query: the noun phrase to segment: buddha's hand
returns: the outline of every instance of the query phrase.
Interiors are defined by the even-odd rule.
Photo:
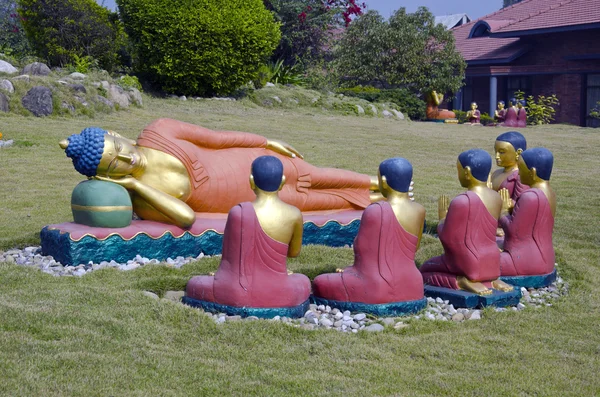
[[[448,196],[446,195],[441,195],[438,200],[438,211],[439,219],[440,221],[446,218],[446,217],[448,210],[450,201]]]
[[[502,212],[505,213],[509,213],[513,210],[514,204],[509,192],[507,188],[503,188],[499,190],[499,191],[502,201]]]
[[[127,189],[131,190],[135,190],[135,189],[139,183],[139,181],[133,177],[129,175],[128,175],[118,179],[107,178],[109,177],[95,176],[94,179],[95,179],[108,182],[112,182],[122,186]]]
[[[271,150],[275,152],[292,158],[297,157],[303,159],[304,157],[294,148],[290,145],[284,142],[276,140],[267,140],[266,148]]]

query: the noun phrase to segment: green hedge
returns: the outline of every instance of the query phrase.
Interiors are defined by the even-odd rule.
[[[349,96],[357,97],[372,102],[388,103],[391,102],[396,104],[400,110],[412,120],[419,120],[425,118],[426,103],[414,94],[407,90],[402,88],[392,89],[378,89],[370,86],[365,87],[357,86],[357,87],[337,89],[337,92]]]

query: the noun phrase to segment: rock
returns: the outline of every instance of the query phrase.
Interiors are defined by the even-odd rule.
[[[366,318],[366,314],[364,313],[360,313],[358,314],[357,314],[353,317],[355,321],[360,321],[365,319]]]
[[[439,304],[443,304],[444,302],[441,298],[437,297],[435,300],[435,302]]]
[[[272,82],[267,82],[265,85],[265,87],[275,87],[275,84],[271,83]]]
[[[39,62],[33,62],[33,63],[26,65],[23,70],[23,74],[35,75],[40,76],[45,76],[49,75],[51,70],[50,69],[46,64]]]
[[[0,112],[9,112],[10,108],[9,105],[9,100],[8,98],[4,93],[0,93]]]
[[[337,320],[339,321],[335,321],[333,325],[335,326],[333,327],[339,328],[343,325],[343,321],[341,320]],[[10,258],[12,258],[11,256]]]
[[[14,67],[14,66],[7,62],[2,60],[0,60],[0,73],[5,73],[10,74],[17,73],[18,71],[18,69]]]
[[[402,112],[398,111],[394,109],[392,109],[391,112],[397,119],[401,120],[405,120],[405,117]]]
[[[130,102],[138,106],[142,106],[143,102],[141,93],[138,89],[134,88],[130,88],[127,92],[129,96]]]
[[[426,313],[425,316],[426,319],[431,320],[435,320],[435,315],[434,315],[431,313]]]
[[[364,328],[364,331],[373,332],[379,332],[384,330],[384,326],[380,324],[374,323],[376,324],[372,324]]]
[[[241,316],[239,315],[233,315],[231,316],[227,316],[227,321],[239,321],[241,320]]]
[[[371,112],[375,115],[379,114],[378,113],[378,111],[375,105],[371,104],[369,104],[369,106],[371,110]]]
[[[84,106],[86,107],[89,106],[89,105],[85,98],[81,97],[77,95],[75,95],[74,98]]]
[[[464,314],[460,313],[457,313],[452,316],[452,320],[456,322],[460,322],[464,320],[465,319]]]
[[[0,89],[3,90],[8,91],[6,92],[13,93],[14,91],[14,87],[10,80],[5,79],[1,79],[3,80],[0,80]]]
[[[172,301],[177,302],[181,301],[181,299],[185,294],[185,292],[183,291],[166,291],[163,298]]]
[[[7,255],[4,260],[5,262],[10,263],[14,263],[15,261],[14,257],[10,255]]]
[[[334,315],[334,317],[336,320],[340,320],[344,317],[343,313],[338,311]]]
[[[73,276],[81,277],[82,276],[87,272],[83,269],[77,269],[77,270],[73,272]]]
[[[37,117],[52,115],[53,109],[52,96],[52,92],[49,88],[42,86],[36,86],[29,90],[25,96],[21,100],[23,106]]]
[[[405,328],[409,326],[410,325],[402,322],[399,322],[395,324],[394,328],[397,330]]]
[[[383,110],[382,115],[386,118],[392,118],[393,116],[393,115],[390,111],[386,110]]]
[[[68,110],[72,113],[76,112],[75,111],[75,107],[67,102],[63,101],[61,104],[61,108],[67,109]]]
[[[130,98],[127,92],[124,91],[122,87],[114,84],[111,84],[108,90],[108,99],[123,108],[128,108],[130,104]]]
[[[392,325],[395,323],[395,319],[390,317],[386,318],[385,318],[382,320],[383,324],[387,326]]]
[[[334,323],[330,320],[326,318],[321,318],[319,321],[320,325],[327,327],[331,327],[333,324]]]
[[[114,104],[108,99],[100,95],[97,95],[96,98],[97,102],[103,103],[105,105],[111,108],[115,107],[114,106]]]
[[[481,315],[479,310],[475,310],[471,315],[469,318],[469,320],[477,320],[481,319]]]
[[[365,111],[363,107],[359,105],[356,105],[357,114],[360,115],[364,115],[365,113]]]
[[[255,321],[260,319],[256,316],[249,316],[245,319],[248,321]]]
[[[109,82],[104,80],[100,82],[101,85],[104,90],[108,91],[110,87],[110,83]]]
[[[187,97],[184,95],[181,96],[176,99],[178,99],[182,101],[187,101]]]
[[[86,75],[82,73],[76,72],[69,74],[69,76],[70,78],[76,80],[84,80],[86,77]]]
[[[26,74],[22,74],[22,75],[17,76],[11,79],[14,81],[14,80],[21,81],[29,82],[30,80],[30,76]]]
[[[308,330],[313,330],[315,329],[315,325],[313,324],[304,324],[300,326],[301,329]]]
[[[278,103],[282,103],[282,101],[279,97],[275,96],[273,96],[272,99]]]
[[[87,93],[87,91],[84,85],[80,84],[68,84],[69,88],[76,92]]]
[[[143,291],[143,295],[144,295],[150,298],[157,300],[159,299],[158,295],[150,291]]]

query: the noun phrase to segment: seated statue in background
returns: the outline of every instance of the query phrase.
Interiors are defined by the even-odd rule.
[[[432,91],[426,95],[426,100],[427,104],[426,111],[426,115],[427,119],[434,120],[438,120],[455,119],[455,113],[451,111],[443,109],[439,109],[438,106],[442,103],[444,98],[443,94],[439,94],[435,91]]]
[[[354,243],[355,264],[335,273],[318,275],[313,281],[313,294],[317,299],[317,303],[321,303],[318,298],[327,300],[326,304],[349,309],[343,302],[351,302],[375,305],[423,300],[424,296],[422,277],[413,261],[420,242],[425,216],[425,210],[423,206],[412,201],[409,196],[409,188],[412,176],[412,166],[405,158],[391,158],[380,163],[378,174],[381,192],[387,200],[371,204],[363,213],[359,230]],[[370,311],[363,307],[362,311]]]
[[[311,288],[309,279],[301,274],[288,274],[286,266],[286,258],[299,256],[302,242],[303,222],[301,211],[279,199],[278,193],[285,185],[287,179],[283,175],[283,164],[278,158],[271,156],[262,156],[253,161],[251,166],[250,185],[257,198],[252,202],[244,202],[233,207],[229,213],[224,234],[222,257],[218,270],[214,276],[195,276],[188,282],[184,302],[196,306],[200,306],[210,311],[223,311],[231,314],[254,315],[261,317],[272,317],[276,315],[302,316],[307,308]],[[269,311],[264,309],[279,309],[284,311]],[[255,312],[249,309],[260,309]]]
[[[520,194],[529,187],[520,182],[519,174],[518,161],[522,152],[527,149],[527,145],[525,137],[520,133],[516,131],[511,131],[499,135],[496,139],[494,146],[496,164],[501,168],[494,171],[491,176],[491,188],[496,191],[503,189],[507,189],[512,200],[516,201]]]
[[[370,191],[377,190],[377,180],[366,175],[340,169],[318,168],[306,162],[296,150],[287,144],[250,133],[214,131],[195,125],[170,119],[159,119],[148,125],[134,142],[117,134],[97,128],[88,128],[60,142],[68,157],[72,158],[75,169],[86,176],[116,183],[128,189],[132,195],[133,210],[142,219],[174,224],[184,228],[190,227],[195,221],[197,213],[218,213],[225,214],[237,203],[253,200],[254,195],[247,183],[246,170],[250,169],[251,162],[262,155],[273,155],[282,160],[286,182],[281,191],[281,199],[303,211],[323,211],[357,209],[364,209],[373,201],[380,199],[381,195]]]
[[[468,188],[467,192],[456,196],[448,205],[448,196],[441,196],[439,202],[439,216],[438,235],[444,249],[444,254],[427,260],[420,268],[425,284],[457,290],[460,289],[482,295],[492,294],[492,288],[504,291],[511,291],[512,287],[500,280],[500,253],[496,244],[496,230],[502,206],[502,201],[498,193],[488,188],[486,183],[491,167],[491,156],[482,149],[471,149],[460,154],[457,162],[458,178],[462,187]]]
[[[517,101],[517,127],[523,128],[527,126],[527,113],[525,108],[523,107],[527,104],[525,100],[519,100],[521,101]]]
[[[501,123],[501,126],[510,127],[516,127],[518,126],[517,122],[517,118],[518,110],[516,106],[517,101],[514,97],[509,100],[509,106],[505,114],[505,119],[503,123]]]
[[[505,102],[503,101],[498,101],[497,108],[495,112],[495,118],[498,124],[499,123],[503,123],[505,120],[506,115]]]
[[[517,162],[521,181],[532,188],[523,192],[517,199],[514,205],[508,190],[503,188],[500,192],[503,200],[503,216],[500,220],[500,226],[505,230],[504,250],[501,254],[501,276],[533,276],[548,275],[554,271],[555,257],[552,240],[552,235],[556,210],[556,196],[549,184],[553,163],[552,153],[546,148],[533,148],[524,151]]]
[[[476,102],[472,102],[471,105],[471,109],[467,112],[466,117],[468,121],[471,125],[475,125],[480,124],[481,114],[481,112],[476,108],[478,107]]]

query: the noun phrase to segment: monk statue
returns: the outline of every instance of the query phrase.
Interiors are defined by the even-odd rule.
[[[498,101],[497,108],[495,112],[495,118],[498,124],[499,123],[503,123],[505,120],[506,115],[505,102],[501,100],[502,101]]]
[[[503,200],[503,216],[500,220],[500,225],[505,230],[504,250],[501,254],[501,276],[533,276],[548,275],[554,271],[555,257],[552,240],[552,235],[556,210],[556,197],[549,183],[553,165],[553,154],[546,148],[533,148],[524,151],[520,156],[518,162],[518,168],[521,182],[531,188],[521,193],[513,207],[513,202],[508,189],[499,190]]]
[[[501,167],[493,172],[491,176],[491,188],[496,191],[506,188],[510,196],[514,203],[522,192],[529,188],[519,180],[518,161],[522,152],[527,149],[527,145],[525,137],[520,133],[515,131],[511,131],[499,135],[496,139],[494,146],[496,164]]]
[[[378,175],[380,190],[386,200],[371,204],[363,213],[358,233],[354,243],[355,260],[353,265],[344,269],[338,269],[338,273],[320,275],[313,280],[313,294],[318,301],[325,299],[329,305],[348,309],[347,302],[378,305],[402,302],[412,302],[424,299],[423,283],[422,278],[414,262],[415,254],[421,239],[425,215],[424,206],[410,200],[408,193],[413,171],[410,162],[403,158],[391,158],[380,163]],[[362,310],[370,311],[363,306]]]
[[[303,160],[302,156],[290,145],[250,133],[214,131],[195,125],[170,119],[159,119],[148,125],[135,141],[121,137],[118,133],[95,128],[88,128],[60,142],[68,157],[72,158],[76,170],[86,176],[116,183],[128,189],[131,193],[134,212],[143,219],[173,224],[185,228],[190,227],[195,221],[197,213],[216,213],[225,214],[238,203],[253,200],[254,194],[246,182],[245,170],[250,169],[252,161],[263,155],[272,155],[282,160],[286,182],[279,195],[283,201],[298,208],[303,212],[360,209],[381,198],[380,194],[370,191],[378,189],[376,178],[346,170],[316,167]]]
[[[527,126],[527,113],[524,107],[526,105],[526,101],[524,100],[519,100],[521,101],[517,101],[517,127],[523,128]]]
[[[505,114],[505,119],[503,123],[501,123],[501,126],[510,127],[517,127],[517,116],[518,110],[516,106],[517,101],[514,97],[509,100],[509,106]]]
[[[286,185],[286,178],[283,174],[284,166],[278,158],[273,156],[261,156],[254,160],[251,165],[250,186],[257,198],[252,202],[244,202],[233,207],[228,215],[224,233],[222,257],[218,270],[214,276],[195,276],[187,284],[184,302],[196,306],[200,306],[210,311],[219,311],[231,314],[254,315],[262,317],[272,317],[276,315],[302,316],[307,309],[310,292],[310,280],[302,274],[288,274],[285,258],[298,256],[301,249],[303,226],[303,219],[300,210],[282,201],[278,192]]]
[[[478,125],[480,124],[481,114],[479,110],[477,109],[478,107],[476,102],[472,102],[471,105],[471,109],[467,112],[466,116],[468,121],[471,125]]]
[[[512,287],[500,280],[500,253],[496,243],[496,230],[502,207],[502,201],[498,193],[487,187],[486,183],[491,167],[491,156],[482,149],[471,149],[460,154],[457,162],[458,178],[461,186],[467,188],[467,192],[458,195],[449,203],[448,196],[441,196],[438,205],[440,221],[437,232],[444,249],[444,254],[427,260],[420,268],[425,284],[457,290],[459,289],[481,295],[488,295],[492,293],[492,288],[503,291],[512,291]]]
[[[455,113],[451,111],[443,109],[438,109],[439,105],[443,102],[444,98],[443,94],[439,94],[435,91],[432,91],[426,95],[427,108],[426,109],[426,115],[427,119],[432,120],[440,120],[455,119]]]

